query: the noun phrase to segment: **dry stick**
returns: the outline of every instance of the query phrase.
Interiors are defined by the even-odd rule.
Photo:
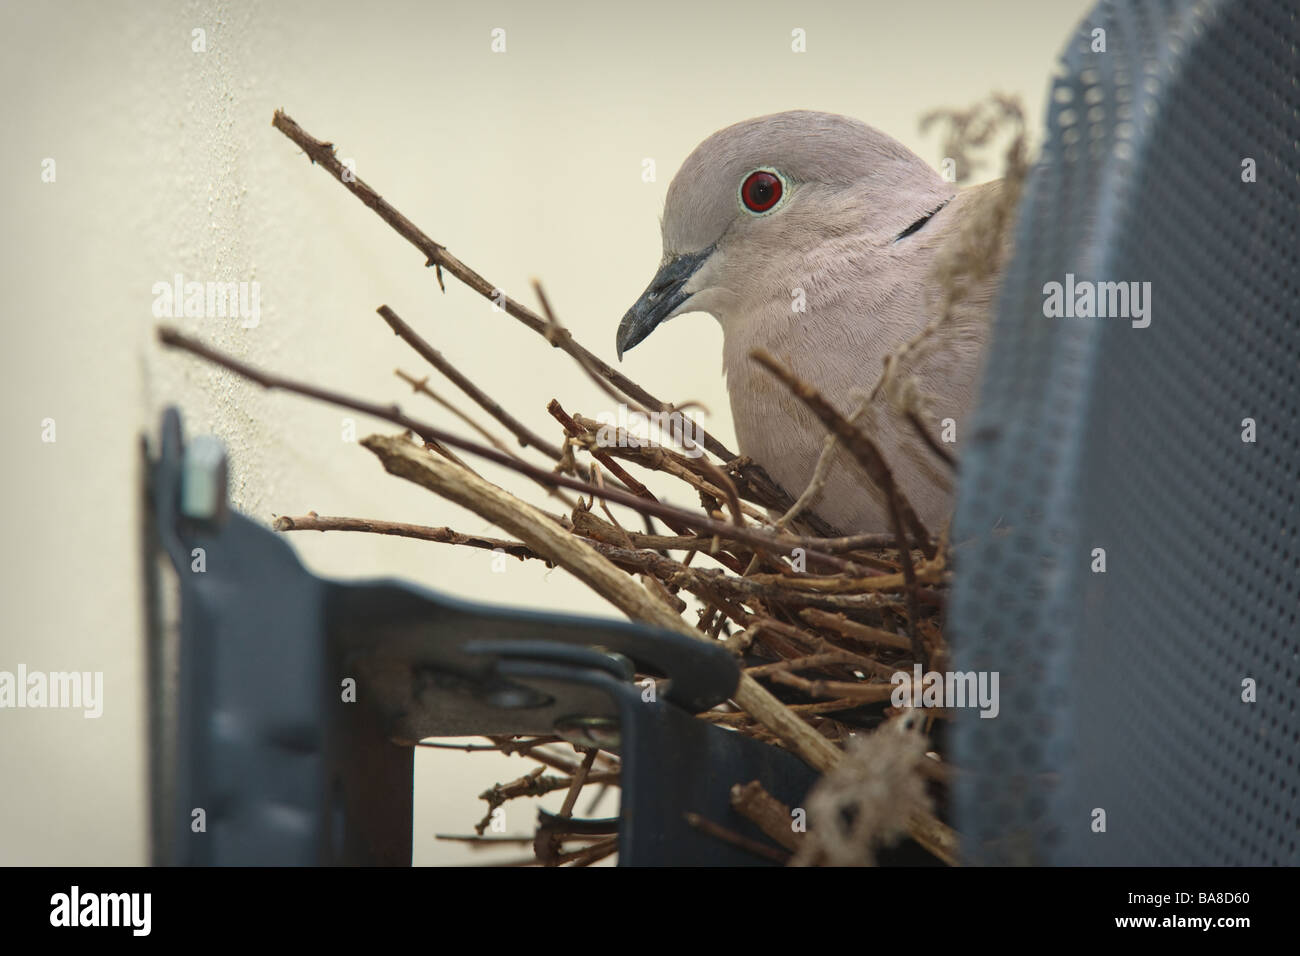
[[[842,699],[823,701],[810,704],[786,704],[792,711],[798,714],[807,716],[856,709],[863,706],[861,701]],[[706,720],[710,722],[731,725],[752,722],[752,717],[744,712],[723,712],[712,711],[697,715],[698,719]]]
[[[813,502],[821,496],[828,480],[839,440],[835,433],[828,433],[824,441],[816,463],[812,477],[793,505],[780,516],[775,523],[776,530],[782,530],[801,514],[810,508]],[[864,398],[848,418],[850,422],[856,424],[859,418],[865,414],[870,402],[870,398]],[[890,544],[894,539],[890,536]]]
[[[428,376],[419,379],[399,369],[395,369],[395,375],[410,385],[415,392],[426,395],[462,420],[489,442],[494,447],[517,458],[522,458],[498,438],[465,413],[428,387]],[[549,493],[564,503],[566,507],[573,508],[576,504],[571,498],[558,488],[551,488]],[[586,469],[579,465],[577,469],[580,475],[587,478]]]
[[[907,638],[883,629],[873,627],[850,620],[842,614],[833,614],[817,609],[809,608],[800,613],[801,618],[811,624],[827,628],[849,639],[904,650],[912,650],[911,642]]]
[[[616,835],[601,840],[584,849],[561,855],[557,858],[557,865],[571,863],[573,867],[583,867],[591,865],[603,858],[611,855],[618,850],[618,839]]]
[[[783,865],[789,863],[790,855],[745,836],[692,812],[688,812],[684,816],[689,825],[725,842],[729,843],[760,857],[768,859]]]
[[[574,777],[570,790],[563,803],[559,816],[566,819],[570,817],[579,793],[581,789],[588,781],[591,770],[598,753],[597,749],[592,749],[587,752],[582,763]]]
[[[924,542],[927,553],[932,555],[929,533],[893,479],[893,475],[879,448],[859,429],[846,419],[815,389],[782,365],[765,349],[751,351],[750,356],[775,376],[822,421],[831,433],[837,436],[874,482],[885,494],[898,547],[906,588],[908,632],[918,661],[926,661],[925,649],[916,628],[917,612],[916,581],[911,552],[906,541],[905,528],[911,527],[913,533]]]
[[[698,461],[701,466],[717,486],[721,489],[734,523],[738,526],[744,526],[744,517],[738,491],[733,481],[724,471],[705,457],[701,456]],[[775,559],[768,558],[775,564]],[[759,551],[764,550],[760,544]]]
[[[626,405],[631,409],[649,417],[652,413],[611,386],[609,382],[602,378],[598,370],[587,364],[583,356],[574,354],[573,358],[592,382],[616,403]],[[542,308],[547,327],[544,336],[551,342],[556,335],[569,335],[554,313],[540,281],[534,278],[532,284]],[[674,407],[668,412],[670,425],[675,416],[678,422],[685,421],[679,413],[688,407],[697,407],[707,412],[707,408],[700,402],[691,400]],[[682,425],[682,446],[699,447],[693,440],[686,437],[684,425]]]
[[[878,549],[896,546],[897,540],[896,535],[887,532],[881,533],[874,532],[828,538],[805,536],[798,539],[827,552],[841,552],[862,549]],[[910,543],[916,547],[921,547],[924,543],[913,536]]]
[[[572,761],[565,756],[539,747],[522,754],[528,759],[535,760],[571,776],[577,773],[579,763]],[[610,772],[617,774],[618,758],[598,752],[598,759],[611,767]],[[617,782],[617,776],[602,782]]]
[[[735,523],[739,525],[744,524],[738,492],[730,477],[706,458],[702,457],[697,462],[723,491]],[[567,333],[554,314],[540,281],[534,279],[533,286],[542,308],[547,325],[546,337],[551,340],[560,333]],[[627,404],[624,396],[620,395],[587,364],[583,358],[575,355],[575,359],[586,375],[613,400],[621,404]],[[686,436],[686,428],[682,425],[680,434],[682,446],[699,447]],[[632,409],[649,417],[651,412],[633,402]],[[679,422],[685,422],[678,409],[673,409],[669,414],[670,423],[675,414]]]
[[[662,556],[652,550],[635,550],[589,539],[589,545],[618,566],[653,573],[668,584],[686,589],[696,594],[707,604],[714,604],[734,619],[742,612],[731,602],[722,600],[725,594],[737,601],[749,602],[766,599],[799,606],[841,610],[882,607],[890,603],[878,592],[854,595],[833,595],[787,587],[778,582],[789,580],[781,576],[768,576],[772,581],[762,582],[746,577],[729,575],[721,570],[689,567]],[[895,583],[901,588],[900,580]]]
[[[750,352],[750,357],[769,371],[779,380],[837,437],[860,464],[874,483],[889,497],[896,497],[907,527],[928,549],[932,537],[894,481],[890,468],[875,443],[838,412],[819,392],[780,363],[767,350],[759,348]],[[900,550],[907,551],[905,539],[899,544]]]
[[[841,697],[855,700],[864,703],[876,703],[890,700],[897,686],[892,684],[864,684],[846,681],[809,680],[784,671],[776,671],[769,675],[771,681],[799,689],[813,697]]]
[[[536,466],[490,447],[462,438],[404,414],[396,404],[382,405],[353,398],[348,395],[260,370],[167,326],[158,326],[158,339],[165,345],[181,349],[234,372],[266,388],[284,390],[379,418],[410,430],[429,442],[442,443],[473,453],[531,478],[544,487],[558,485],[663,518],[678,518],[720,537],[773,548],[804,547],[809,557],[835,561],[834,557],[805,544],[819,539],[781,536],[715,519],[662,503],[648,501],[620,489],[602,488]]]
[[[643,584],[661,599],[671,609],[678,614],[686,613],[688,606],[686,602],[669,591],[661,580],[648,572],[641,572],[640,576]]]
[[[641,585],[596,551],[588,542],[559,527],[537,509],[487,481],[425,453],[404,438],[371,435],[360,443],[378,456],[387,471],[422,486],[488,519],[572,573],[630,618],[702,640],[700,634]],[[807,725],[753,679],[742,675],[733,700],[789,745],[814,768],[825,771],[836,764],[841,752]]]
[[[602,499],[600,506],[602,510],[615,530],[620,539],[619,544],[630,547],[631,543],[629,533],[619,523],[611,511],[607,502]],[[590,469],[593,482],[597,487],[604,488],[604,478],[599,465],[594,463]],[[589,507],[585,510],[590,511]]]
[[[750,579],[762,584],[770,584],[788,589],[826,594],[839,593],[860,593],[864,591],[881,591],[898,590],[910,586],[907,576],[901,573],[895,574],[877,573],[861,578],[849,578],[838,576],[760,574],[750,575]],[[927,581],[942,580],[943,570],[928,566],[922,569]]]
[[[958,469],[957,458],[935,438],[925,426],[916,412],[910,410],[906,412],[906,417],[919,437],[920,437],[930,450],[954,471]]]
[[[659,501],[648,488],[624,469],[602,448],[595,447],[590,450],[592,455],[626,486],[630,492],[646,500]],[[548,403],[547,410],[561,425],[570,437],[577,437],[585,434],[585,430],[567,414],[556,398]],[[682,522],[665,518],[667,524],[680,535],[689,533],[689,527]]]
[[[898,562],[889,560],[882,557],[878,557],[861,550],[857,550],[848,554],[848,559],[873,571],[879,571],[887,573],[892,573],[899,570]],[[891,540],[890,547],[894,547],[897,543]]]
[[[508,451],[508,447],[495,436],[471,417],[431,388],[428,384],[428,376],[420,378],[405,372],[401,368],[393,370],[395,375],[411,387],[413,392],[425,395],[461,420],[491,444],[501,450]]]
[[[321,516],[313,511],[301,516],[277,516],[272,529],[280,532],[297,531],[335,531],[377,533],[494,551],[499,549],[512,556],[522,559],[546,560],[518,541],[462,533],[448,527],[436,527],[377,519],[333,516]],[[625,532],[634,549],[659,552],[664,549],[683,550],[698,546],[706,540],[695,536],[672,537],[643,535],[635,532]],[[601,543],[620,546],[617,541],[608,541],[601,537],[610,526],[587,512],[580,512],[580,519],[572,529],[575,533]],[[618,536],[610,531],[609,537]]]
[[[530,775],[506,785],[500,785],[489,792],[495,797],[502,797],[502,802],[521,797],[537,797],[572,786],[580,777],[536,776]],[[621,771],[598,771],[581,778],[588,783],[618,783]]]
[[[635,550],[588,540],[588,545],[619,566],[649,571],[664,579],[667,583],[688,589],[720,607],[719,594],[725,594],[747,603],[757,599],[767,599],[800,606],[833,609],[876,608],[886,604],[878,592],[853,595],[833,595],[784,586],[782,582],[793,580],[780,576],[763,576],[766,580],[729,575],[722,570],[687,567],[651,550]],[[893,583],[900,589],[904,583],[899,578]],[[728,616],[735,618],[737,612],[728,611]]]
[[[755,823],[766,835],[790,851],[799,850],[801,836],[793,831],[791,824],[791,811],[787,806],[767,792],[756,779],[745,785],[737,784],[731,788],[730,801],[732,808]]]
[[[377,311],[394,332],[485,411],[515,435],[521,446],[533,446],[557,462],[563,457],[561,449],[538,434],[514,417],[463,374],[436,349],[417,333],[388,306],[383,304]]]
[[[730,578],[718,571],[685,567],[651,549],[633,549],[592,539],[591,547],[625,570],[659,576],[652,579],[669,578],[675,584],[712,597],[719,588],[731,591],[739,598],[752,598],[766,595],[802,603],[817,596],[765,587],[752,579]],[[310,513],[304,516],[278,518],[273,528],[278,531],[345,531],[378,533],[502,552],[521,559],[550,560],[519,541],[462,534],[449,528],[424,526],[362,518],[324,517]]]
[[[504,755],[513,755],[530,756],[530,753],[534,748],[548,744],[561,742],[563,738],[553,735],[520,737],[508,736],[495,736],[489,735],[488,739],[492,740]]]
[[[924,665],[928,665],[929,654],[917,627],[918,616],[917,579],[911,552],[904,538],[904,517],[901,492],[890,492],[889,499],[892,525],[898,538],[899,555],[905,586],[905,593],[907,609],[906,626],[914,657]]]
[[[443,269],[537,333],[546,336],[546,324],[543,319],[502,292],[430,238],[337,159],[333,144],[314,138],[281,110],[276,110],[272,125],[300,147],[313,163],[322,167],[425,256],[427,265],[434,265],[441,288]],[[673,406],[658,399],[584,348],[566,332],[550,339],[550,344],[582,362],[633,400],[658,411],[672,412]],[[794,503],[793,498],[758,465],[746,461],[733,465],[755,494],[771,507],[786,510]],[[700,427],[701,442],[706,449],[724,462],[735,463],[738,456]],[[835,529],[812,512],[803,518],[820,536],[835,536]]]
[[[706,548],[711,538],[691,533],[680,535],[645,534],[638,532],[626,531],[635,548],[651,549],[660,552],[671,550],[691,551]],[[608,523],[589,512],[580,512],[573,520],[573,530],[582,536],[610,543],[618,543],[609,539],[614,533]]]
[[[692,459],[676,451],[640,438],[616,426],[613,442],[599,442],[596,438],[603,428],[610,427],[577,414],[572,420],[584,431],[579,436],[583,447],[593,453],[598,448],[608,455],[620,457],[640,464],[649,469],[661,471],[683,480],[702,493],[720,500],[726,500],[734,516],[739,509],[757,520],[766,520],[766,516],[756,509],[742,506],[735,485],[727,475],[705,458]]]
[[[531,786],[535,786],[537,779],[541,777],[545,770],[545,766],[539,765],[520,778],[507,784],[497,784],[479,796],[488,803],[488,810],[484,817],[475,827],[475,832],[481,835],[491,823],[493,811],[515,796],[526,794]]]
[[[430,398],[484,437],[493,447],[515,458],[520,458],[506,444],[455,406],[429,387],[429,377],[417,378],[404,372],[399,368],[395,368],[394,374],[417,392]],[[574,507],[573,499],[558,488],[551,488],[548,492],[564,503],[565,507]],[[585,469],[580,466],[577,473],[584,473]],[[520,445],[524,444],[523,438],[520,438]]]
[[[628,473],[601,448],[597,446],[591,450],[591,454],[635,494],[648,500],[655,496],[640,482]],[[573,420],[554,397],[547,405],[547,412],[561,424],[570,439],[585,435],[586,431]]]
[[[846,663],[861,666],[863,658],[851,651],[835,650],[792,658],[768,664],[747,667],[745,673],[755,677],[769,675],[779,671],[787,672],[797,670],[819,668],[829,664],[837,664]]]
[[[833,433],[827,435],[815,466],[812,478],[793,506],[776,521],[774,526],[778,530],[782,530],[803,511],[810,507],[813,501],[821,495],[829,476],[834,454],[840,443],[838,436]],[[956,472],[957,466],[956,459],[950,452],[934,439],[915,412],[907,411],[906,416],[912,426],[931,450]],[[856,426],[860,417],[865,414],[879,388],[879,384],[871,394],[865,397],[848,417],[848,421]],[[893,535],[888,537],[893,544]]]
[[[520,559],[540,557],[520,542],[482,536],[462,534],[446,527],[435,527],[361,518],[320,516],[313,511],[303,516],[278,516],[272,527],[277,532],[296,531],[342,531],[375,533],[471,547],[491,551],[500,551]]]
[[[589,449],[590,453],[625,485],[631,492],[648,501],[658,501],[657,497],[643,484],[630,474],[598,444],[594,443]],[[586,427],[570,417],[557,400],[553,398],[547,407],[549,412],[561,425],[571,438],[583,438],[589,436]],[[739,563],[726,554],[714,554],[715,559],[733,571],[740,571]],[[690,527],[681,521],[665,519],[666,524],[680,535],[689,534]],[[735,487],[731,484],[730,493],[736,509],[733,513],[739,523],[739,500],[735,496]],[[630,537],[629,533],[620,528],[625,537]],[[725,481],[727,476],[719,474]]]
[[[629,404],[636,410],[644,413],[646,410],[613,387],[592,364],[588,363],[582,349],[570,354],[587,377],[608,397],[617,404]],[[542,335],[554,346],[558,338],[571,337],[571,333],[559,322],[552,309],[540,281],[534,278],[532,285],[541,306],[545,325]]]
[[[570,818],[580,792],[587,781],[598,752],[598,749],[589,749],[586,754],[578,770],[574,775],[558,816],[566,820]],[[550,865],[556,865],[560,842],[560,834],[550,833],[545,835],[539,834],[535,852],[539,859]]]
[[[492,815],[495,810],[511,800],[526,797],[537,797],[571,786],[571,777],[542,776],[547,766],[540,764],[524,776],[505,784],[496,784],[479,795],[487,803],[489,808],[483,819],[475,827],[476,833],[482,833],[492,823]],[[589,775],[588,781],[594,783],[618,783],[619,771],[598,771]]]
[[[819,635],[804,631],[797,627],[769,618],[752,615],[747,615],[741,620],[753,631],[778,636],[806,649],[808,653],[827,652],[834,650],[844,650]],[[898,668],[887,665],[872,658],[862,658],[866,668],[881,677],[891,678]],[[795,653],[790,656],[799,656]]]

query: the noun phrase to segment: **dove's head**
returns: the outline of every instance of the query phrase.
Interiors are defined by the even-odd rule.
[[[789,304],[800,287],[836,278],[825,273],[846,256],[858,258],[884,247],[951,198],[956,189],[902,144],[866,124],[840,115],[794,110],[741,122],[711,135],[689,155],[669,187],[662,223],[663,259],[655,278],[621,321],[616,339],[619,356],[649,335],[663,321],[686,312],[707,311],[724,323],[758,312],[777,297]]]

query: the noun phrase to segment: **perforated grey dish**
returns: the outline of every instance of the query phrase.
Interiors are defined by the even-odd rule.
[[[1109,864],[1300,864],[1300,546],[1300,508],[1300,316],[1297,223],[1300,218],[1300,26],[1295,2],[1139,2],[1100,3],[1069,42],[1048,114],[1048,143],[1026,189],[972,432],[964,453],[955,530],[957,571],[949,623],[957,669],[1000,672],[1000,716],[991,720],[963,710],[955,720],[956,814],[969,860],[986,863]],[[1068,272],[1078,280],[1151,282],[1151,325],[1137,329],[1125,318],[1045,318],[1045,283],[1065,281]],[[1256,683],[1256,703],[1242,702],[1244,680]],[[1095,28],[1105,30],[1105,53],[1092,51]],[[1242,182],[1245,159],[1254,160],[1256,182]],[[1092,571],[1097,548],[1105,549],[1105,573]],[[1242,441],[1247,418],[1255,420],[1256,441]]]

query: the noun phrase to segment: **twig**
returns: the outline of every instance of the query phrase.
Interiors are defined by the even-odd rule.
[[[742,619],[748,628],[764,635],[776,635],[789,641],[811,653],[827,652],[840,649],[819,635],[768,617],[750,615]],[[869,658],[862,658],[861,669],[867,669],[878,676],[889,678],[896,672],[897,668]],[[787,656],[798,656],[797,652]]]
[[[750,508],[741,508],[738,489],[728,475],[704,457],[693,459],[669,448],[639,438],[621,427],[615,428],[615,441],[608,444],[600,442],[596,437],[603,426],[579,415],[573,418],[574,423],[580,430],[574,436],[594,455],[598,450],[607,456],[616,456],[637,462],[649,468],[665,472],[680,478],[702,492],[716,498],[726,500],[735,522],[740,523],[739,515],[743,512],[762,521],[766,517]]]
[[[537,766],[523,776],[507,784],[497,784],[479,796],[488,803],[488,810],[480,822],[475,825],[475,832],[481,835],[491,823],[493,813],[508,800],[529,793],[531,788],[538,786],[536,782],[545,771],[545,766]]]
[[[561,820],[569,819],[581,789],[588,781],[590,772],[598,753],[598,749],[589,749],[580,766],[572,778],[559,814]],[[560,835],[540,827],[534,842],[535,853],[544,864],[553,866],[558,864],[558,856],[560,841]]]
[[[463,534],[446,527],[435,527],[361,518],[320,516],[314,512],[301,516],[278,516],[272,526],[277,532],[298,531],[340,531],[376,533],[471,547],[491,551],[500,551],[520,559],[539,557],[518,541]]]
[[[863,706],[863,702],[842,698],[837,700],[822,701],[806,704],[787,704],[790,710],[803,716],[812,716],[846,710],[852,710]],[[710,711],[696,716],[700,719],[715,723],[734,725],[752,722],[752,717],[743,711],[727,712]]]
[[[829,432],[823,442],[823,446],[816,462],[813,475],[807,486],[799,495],[794,504],[781,515],[775,523],[776,530],[782,530],[810,507],[820,497],[829,478],[836,451],[839,446],[839,438],[835,433]],[[864,398],[849,417],[849,421],[855,425],[869,406],[870,398]],[[894,539],[890,535],[889,544]]]
[[[568,863],[575,867],[586,867],[616,852],[618,848],[618,837],[614,836],[599,841],[584,849],[561,855],[557,862],[561,865]]]
[[[876,444],[861,431],[846,419],[813,387],[796,376],[763,348],[752,350],[750,356],[783,383],[844,445],[887,498],[895,498],[907,528],[929,548],[931,536],[904,495],[894,482],[892,472]],[[905,541],[900,547],[906,551]]]
[[[631,493],[648,501],[659,501],[650,490],[613,460],[604,449],[594,446],[591,450],[592,455],[623,483]],[[553,398],[547,406],[548,412],[559,422],[571,439],[587,434],[586,430],[571,418],[557,400]],[[689,533],[689,525],[675,518],[664,519],[679,535]]]
[[[436,349],[417,333],[387,305],[382,305],[377,311],[394,332],[463,392],[504,427],[515,435],[521,446],[532,446],[557,462],[561,457],[561,449],[536,433],[513,416],[463,374]]]
[[[759,546],[782,548],[787,543],[785,537],[696,514],[667,504],[647,501],[617,488],[598,488],[591,484],[543,469],[493,448],[465,439],[404,414],[396,404],[382,405],[352,398],[347,395],[263,371],[219,351],[170,327],[160,326],[157,330],[159,339],[163,344],[184,350],[236,373],[266,388],[284,390],[343,407],[387,421],[414,432],[426,441],[444,443],[487,459],[529,477],[545,487],[557,485],[621,504],[662,518],[675,517],[720,536]],[[809,557],[834,558],[809,550]]]
[[[766,791],[756,779],[745,785],[734,784],[730,792],[730,802],[733,809],[753,822],[770,838],[792,852],[799,848],[800,836],[792,829],[790,809]]]
[[[832,614],[818,609],[810,608],[800,612],[800,617],[811,624],[828,628],[849,639],[903,650],[914,650],[910,640],[895,633],[849,620],[842,614]]]
[[[954,471],[958,469],[957,458],[935,438],[921,420],[918,414],[912,410],[906,410],[905,416],[912,426],[917,435],[921,438],[930,450]]]
[[[907,575],[901,574],[876,573],[858,578],[839,576],[754,574],[749,578],[761,584],[771,584],[785,589],[821,593],[847,593],[858,594],[862,592],[899,590],[908,587]],[[941,568],[935,569],[928,565],[921,570],[927,581],[939,581],[945,572]]]
[[[580,764],[562,755],[546,749],[538,748],[529,750],[520,754],[528,759],[536,760],[562,772],[570,778],[577,773]],[[618,758],[599,752],[597,760],[606,765],[605,769],[612,771],[618,770]],[[613,783],[618,783],[617,778],[607,778],[602,782]],[[548,741],[554,743],[557,741]]]
[[[626,405],[639,411],[646,412],[644,408],[614,387],[610,383],[593,364],[587,361],[588,355],[583,354],[584,350],[576,350],[569,353],[587,377],[608,397],[616,404]],[[549,300],[539,280],[533,279],[532,285],[541,307],[544,325],[542,335],[554,346],[559,338],[571,337],[571,333],[561,324],[551,308]]]
[[[790,855],[707,819],[696,813],[689,812],[684,815],[689,825],[725,842],[729,843],[756,856],[784,865],[788,863]]]
[[[586,754],[580,768],[573,778],[570,789],[564,801],[559,815],[566,819],[570,817],[581,788],[591,779],[591,769],[598,754],[597,749],[591,749]]]
[[[875,484],[884,492],[894,533],[897,537],[908,608],[907,627],[917,660],[925,660],[925,649],[916,630],[916,577],[910,550],[906,542],[906,528],[921,539],[928,554],[933,555],[929,533],[894,480],[888,464],[877,446],[859,429],[841,415],[820,393],[783,366],[766,350],[758,349],[749,354],[775,376],[821,420],[831,433],[837,435]]]
[[[875,703],[890,700],[896,685],[858,683],[846,681],[810,680],[785,672],[777,671],[769,675],[773,682],[797,688],[814,697],[839,697],[856,700],[862,703]]]
[[[793,658],[769,664],[746,667],[746,673],[754,677],[765,676],[780,672],[819,668],[829,664],[848,664],[862,666],[865,659],[852,652],[835,650]],[[864,662],[869,665],[874,662]]]
[[[816,607],[839,610],[882,607],[889,603],[882,593],[876,592],[842,595],[829,594],[785,586],[785,582],[798,580],[777,575],[734,576],[719,570],[687,567],[650,550],[633,550],[590,540],[589,545],[615,564],[652,571],[670,585],[685,588],[716,602],[720,595],[730,595],[739,600],[767,599],[790,603],[800,607]],[[903,583],[900,576],[893,576],[893,586],[900,590]]]
[[[393,370],[395,375],[411,387],[412,391],[426,396],[458,418],[491,444],[503,451],[509,451],[508,447],[499,439],[471,417],[431,388],[428,384],[428,377],[420,378],[405,372],[401,368]]]
[[[379,533],[503,552],[520,559],[550,560],[519,541],[468,535],[443,527],[423,526],[361,518],[329,517],[309,513],[303,516],[280,516],[273,527],[278,531],[346,531]],[[675,585],[711,594],[718,588],[735,592],[739,596],[761,596],[767,592],[764,586],[750,579],[730,578],[709,570],[688,568],[650,549],[633,549],[592,539],[590,545],[623,569],[644,572],[670,578]],[[684,603],[669,601],[670,605],[685,609]]]

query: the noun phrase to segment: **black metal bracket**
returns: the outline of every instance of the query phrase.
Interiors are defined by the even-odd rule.
[[[792,754],[691,717],[731,696],[739,679],[738,663],[722,646],[625,622],[486,607],[392,580],[359,583],[322,580],[305,570],[284,538],[227,507],[224,450],[211,438],[183,439],[179,412],[166,410],[156,458],[146,454],[145,538],[149,635],[153,860],[160,864],[410,864],[413,742],[428,736],[559,734],[576,742],[597,741],[622,757],[619,859],[622,865],[740,865],[766,862],[689,826],[684,815],[691,811],[755,839],[762,835],[728,805],[730,784],[758,779],[777,797],[796,806],[816,775]],[[169,628],[165,575],[174,576],[179,597]],[[634,673],[657,675],[654,688],[632,683]]]

